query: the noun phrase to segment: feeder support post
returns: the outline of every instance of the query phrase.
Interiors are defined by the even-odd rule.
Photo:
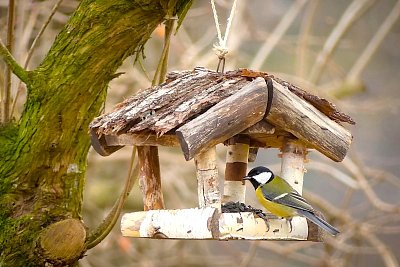
[[[154,146],[138,146],[137,149],[140,169],[139,176],[140,177],[139,182],[140,188],[142,192],[144,207],[144,211],[149,210],[164,209],[164,203],[161,185],[160,169],[158,153],[158,147]]]
[[[221,209],[221,197],[219,188],[218,183],[218,172],[216,160],[216,147],[214,146],[203,152],[202,152],[195,156],[196,173],[198,184],[198,190],[199,208],[213,207],[220,211]]]
[[[303,186],[303,180],[304,174],[306,170],[304,164],[306,157],[307,153],[307,149],[304,145],[297,141],[288,139],[286,139],[281,150],[282,154],[281,155],[282,159],[281,170],[281,177],[287,181],[299,194],[302,194]]]
[[[245,192],[246,188],[244,183],[243,178],[246,174],[249,154],[249,146],[250,140],[248,136],[238,135],[231,138],[227,141],[227,147],[226,164],[224,186],[223,202],[226,203],[231,201],[245,203]]]
[[[281,147],[282,154],[281,177],[287,181],[298,193],[302,195],[303,187],[303,180],[304,174],[306,170],[304,165],[306,161],[307,152],[307,148],[304,144],[297,140],[286,139],[282,148]],[[305,226],[307,229],[307,239],[315,241],[323,241],[325,232],[324,234],[323,230],[313,223],[307,219],[307,223]],[[322,213],[315,211],[318,216],[323,217]]]

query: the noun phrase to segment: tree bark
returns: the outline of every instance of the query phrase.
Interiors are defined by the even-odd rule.
[[[114,78],[118,76],[115,72],[125,58],[141,50],[152,32],[163,20],[167,13],[179,13],[181,9],[186,7],[190,0],[162,1],[152,1],[148,0],[134,1],[123,0],[103,1],[83,0],[66,25],[56,38],[49,52],[37,69],[22,74],[27,76],[28,96],[23,113],[18,124],[3,125],[0,129],[0,206],[0,248],[1,254],[0,265],[9,266],[41,266],[47,264],[58,266],[74,265],[84,252],[84,246],[71,257],[53,259],[38,240],[45,240],[45,236],[55,223],[75,219],[81,219],[82,196],[86,166],[86,158],[90,143],[88,132],[88,125],[99,113],[105,101],[108,83]]]

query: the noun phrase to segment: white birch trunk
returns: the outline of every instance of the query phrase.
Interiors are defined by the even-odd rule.
[[[198,194],[199,206],[200,208],[211,207],[218,208],[216,209],[221,210],[221,196],[218,183],[218,172],[216,160],[216,149],[217,148],[213,147],[196,156],[195,155],[196,173],[198,184]]]
[[[238,213],[218,213],[217,209],[209,207],[202,209],[160,210],[156,210],[130,213],[123,215],[121,223],[121,230],[123,235],[129,237],[157,238],[176,239],[203,239],[226,240],[244,239],[245,240],[307,240],[308,235],[308,231],[306,219],[301,217],[294,217],[292,221],[292,230],[287,221],[283,219],[272,218],[268,220],[269,224],[269,229],[263,219],[255,217],[253,213],[246,212]]]

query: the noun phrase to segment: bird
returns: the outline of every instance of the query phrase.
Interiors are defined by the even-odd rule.
[[[291,220],[293,216],[301,216],[307,218],[318,226],[332,235],[335,236],[340,232],[338,230],[323,219],[317,216],[313,207],[290,185],[282,178],[275,174],[269,169],[263,166],[259,166],[252,169],[248,172],[247,176],[243,177],[243,180],[249,180],[255,189],[257,198],[261,205],[262,205],[270,212],[276,216],[287,219],[289,222],[291,229]]]

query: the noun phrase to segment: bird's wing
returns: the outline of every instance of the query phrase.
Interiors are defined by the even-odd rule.
[[[305,211],[314,212],[314,210],[310,204],[299,194],[295,191],[291,191],[283,193],[278,190],[277,190],[272,193],[268,190],[267,192],[266,188],[262,187],[262,192],[265,198],[269,200],[270,201],[296,209],[305,210]]]

